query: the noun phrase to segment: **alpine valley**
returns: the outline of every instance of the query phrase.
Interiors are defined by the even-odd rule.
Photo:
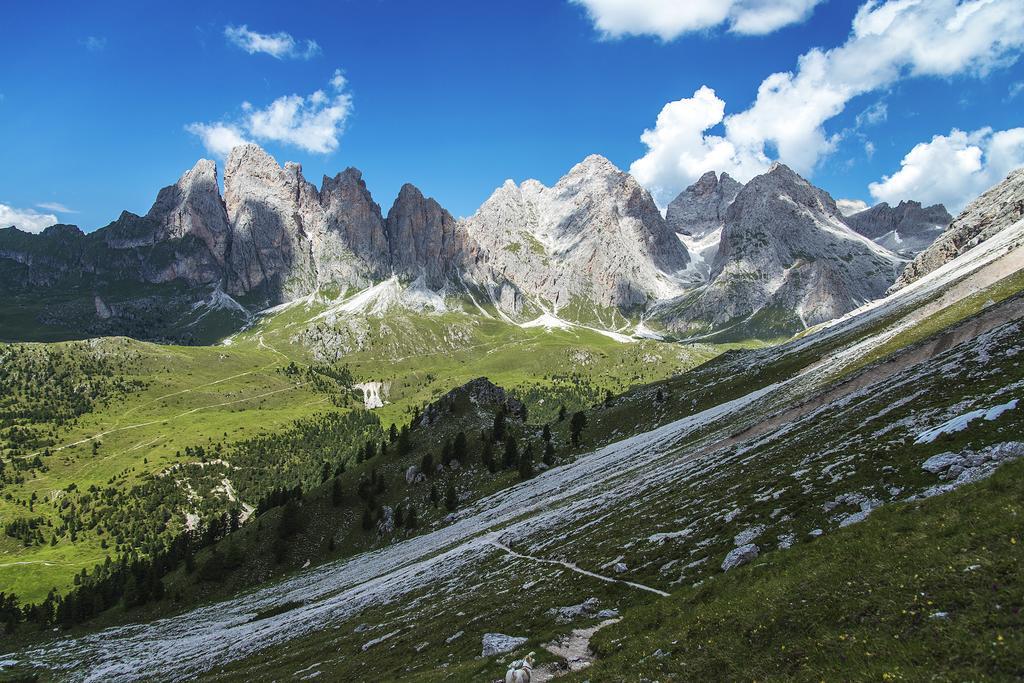
[[[830,195],[778,162],[743,185],[725,173],[708,172],[661,209],[636,179],[599,155],[586,157],[553,185],[507,180],[471,216],[460,219],[407,183],[385,214],[354,167],[311,184],[296,163],[281,164],[254,143],[234,146],[221,169],[204,159],[160,192],[144,217],[127,212],[93,233],[60,223],[33,235],[14,226],[0,229],[0,616],[0,680],[140,681],[163,680],[496,681],[510,662],[534,652],[533,681],[868,680],[1014,680],[1024,675],[1022,551],[1024,390],[1024,169],[1016,170],[953,217],[942,207],[908,201],[844,215]]]

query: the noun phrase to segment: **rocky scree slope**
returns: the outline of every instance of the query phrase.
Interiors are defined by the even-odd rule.
[[[1024,216],[1024,167],[1012,172],[1000,183],[971,202],[940,237],[927,249],[918,255],[902,272],[892,289],[897,290],[921,278],[1010,226]]]

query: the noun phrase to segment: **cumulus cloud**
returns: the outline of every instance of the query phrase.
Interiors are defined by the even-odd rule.
[[[309,59],[319,54],[321,50],[319,44],[313,40],[297,41],[293,36],[286,32],[281,32],[270,34],[264,34],[249,30],[247,25],[233,26],[229,25],[225,27],[224,35],[229,42],[250,54],[264,53],[279,59],[291,58],[302,59]]]
[[[674,112],[700,107],[706,86],[689,98],[666,104],[653,129],[644,132],[642,139],[649,148],[644,157],[633,163],[632,171],[663,204],[676,192],[707,170],[727,171],[742,181],[767,168],[773,160],[782,160],[800,173],[809,174],[820,160],[834,150],[841,137],[825,131],[825,124],[840,113],[851,99],[889,86],[904,77],[921,76],[984,75],[993,69],[1014,62],[1024,44],[1024,13],[1019,11],[1019,0],[869,0],[857,11],[850,36],[843,45],[827,50],[815,48],[800,56],[795,71],[770,74],[760,85],[753,105],[742,111],[718,117],[677,116]],[[709,134],[708,129],[721,123],[725,135]],[[880,108],[870,114],[877,120],[882,114]]]
[[[207,123],[191,123],[185,129],[199,138],[210,153],[224,158],[233,147],[251,140],[262,142],[274,142],[294,146],[309,152],[328,153],[336,150],[347,119],[352,109],[352,95],[346,90],[347,82],[339,68],[329,81],[329,92],[321,89],[307,96],[294,94],[279,97],[265,108],[257,108],[248,101],[241,104],[242,116],[236,120]]]
[[[1011,171],[1024,165],[1024,127],[1000,131],[984,128],[970,133],[955,129],[947,135],[936,135],[930,141],[917,144],[903,159],[899,170],[868,186],[873,199],[894,204],[906,199],[918,200],[925,204],[942,203],[953,213],[959,212],[970,200],[999,182]]]
[[[40,213],[31,209],[19,209],[0,202],[0,228],[14,226],[25,232],[38,233],[44,229],[59,222],[56,215]]]
[[[842,214],[846,216],[852,215],[870,208],[867,203],[862,200],[856,199],[837,199],[836,202],[837,206]]]
[[[726,25],[729,30],[737,33],[758,35],[770,33],[788,25],[804,21],[821,0],[570,0],[575,4],[583,6],[594,25],[605,37],[614,38],[630,35],[654,35],[668,42],[685,33]]]
[[[206,149],[212,154],[218,157],[226,157],[235,146],[243,144],[247,142],[242,132],[235,124],[217,123],[208,124],[198,123],[193,123],[186,126],[186,130],[199,138]]]

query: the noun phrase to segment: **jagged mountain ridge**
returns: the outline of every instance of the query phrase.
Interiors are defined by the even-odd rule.
[[[884,202],[870,208],[845,217],[845,222],[856,231],[888,249],[908,258],[912,258],[932,244],[938,236],[952,222],[952,218],[941,203],[924,208],[920,202],[912,201],[901,201],[895,208]]]
[[[469,273],[477,280],[499,290],[508,284],[515,289],[515,311],[520,307],[522,297],[540,299],[556,309],[581,299],[603,307],[632,308],[681,290],[683,282],[677,277],[689,261],[689,255],[666,224],[650,194],[630,175],[621,171],[604,158],[594,154],[574,167],[550,189],[531,179],[518,186],[507,180],[465,224],[467,233],[479,247],[482,259]]]
[[[884,293],[899,271],[902,261],[894,254],[853,231],[843,219],[831,195],[815,187],[782,164],[775,164],[768,172],[751,180],[740,190],[725,212],[719,245],[712,264],[708,283],[696,292],[660,305],[656,315],[670,328],[684,334],[739,326],[747,334],[785,335],[837,317]]]
[[[242,300],[250,309],[270,307],[333,288],[338,294],[365,289],[390,278],[447,295],[466,289],[482,295],[502,313],[524,319],[547,312],[577,319],[616,310],[630,316],[656,310],[653,319],[681,335],[732,325],[765,309],[782,309],[788,330],[839,316],[882,292],[893,282],[896,257],[852,233],[828,195],[780,165],[744,186],[725,174],[708,173],[672,201],[664,217],[638,181],[598,154],[586,158],[550,188],[534,180],[504,183],[470,218],[459,220],[412,185],[405,185],[385,216],[356,169],[350,168],[316,186],[304,178],[299,163],[281,165],[257,145],[236,146],[225,163],[223,197],[218,186],[216,163],[204,159],[162,191],[144,218],[126,212],[112,224],[86,236],[75,228],[53,228],[38,236],[0,232],[0,257],[27,267],[0,276],[7,280],[51,286],[69,281],[97,289],[112,280],[158,284],[174,283],[201,290],[194,299],[219,291]],[[776,198],[780,176],[789,200]],[[756,242],[763,248],[751,251],[742,245]],[[807,251],[804,244],[833,246]]]

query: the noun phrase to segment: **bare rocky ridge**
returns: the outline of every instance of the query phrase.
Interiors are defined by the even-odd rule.
[[[465,224],[469,237],[478,244],[485,268],[478,265],[471,274],[499,290],[507,283],[524,296],[545,301],[556,309],[578,302],[621,308],[635,307],[682,291],[682,281],[675,276],[686,268],[690,256],[666,224],[649,193],[640,186],[635,179],[601,156],[591,155],[550,188],[532,179],[517,186],[510,180],[500,187]]]
[[[433,198],[425,198],[417,188],[410,184],[404,184],[388,215],[386,222],[392,270],[395,274],[411,280],[422,278],[425,285],[436,290],[441,288],[457,274],[468,253],[467,240],[464,228],[443,208]]]
[[[782,164],[775,164],[770,171],[751,180],[738,194],[727,210],[720,245],[710,272],[710,282],[696,294],[660,306],[659,315],[668,326],[682,333],[746,324],[756,331],[784,334],[837,317],[884,293],[902,263],[895,255],[853,231],[844,221],[833,199]]]
[[[714,171],[710,171],[678,195],[667,207],[666,222],[685,246],[692,259],[688,269],[694,285],[708,282],[712,265],[716,258],[727,211],[743,186],[724,172],[719,178]]]
[[[670,229],[677,233],[689,236],[700,237],[722,228],[728,208],[744,186],[724,172],[719,178],[714,171],[708,171],[696,182],[679,194],[667,207],[666,221]]]
[[[961,214],[954,219],[947,230],[927,249],[918,255],[905,269],[892,287],[893,292],[921,278],[1015,223],[1024,216],[1024,167],[1012,172],[998,185],[987,191],[967,206]]]
[[[146,217],[124,212],[113,224],[87,235],[70,226],[49,228],[41,236],[0,229],[0,285],[28,292],[30,287],[82,287],[91,320],[95,296],[106,302],[103,333],[116,333],[120,307],[108,294],[114,282],[171,285],[178,310],[209,298],[211,289],[242,298],[255,307],[271,306],[327,290],[332,297],[389,280],[437,300],[466,290],[520,321],[546,312],[583,323],[599,322],[616,312],[643,316],[683,336],[735,327],[752,336],[787,334],[836,317],[885,292],[903,262],[893,253],[849,228],[851,223],[870,236],[925,234],[945,214],[943,209],[907,201],[894,208],[882,205],[844,220],[831,197],[780,164],[743,186],[725,174],[707,173],[673,200],[663,218],[650,195],[635,179],[598,154],[586,158],[550,188],[535,180],[505,183],[468,219],[459,220],[411,185],[404,185],[385,219],[357,169],[350,168],[316,186],[305,179],[298,163],[280,164],[260,147],[249,144],[236,147],[226,160],[222,199],[214,161],[202,160],[160,193]],[[999,230],[1006,221],[1003,205],[1023,202],[1024,172],[1019,172],[964,211],[947,234],[913,263],[900,281],[906,282]],[[160,309],[161,292],[147,293],[146,311]]]
[[[230,228],[225,208],[220,196],[216,165],[213,161],[201,159],[173,185],[163,188],[158,194],[157,199],[145,217],[158,223],[158,231],[154,237],[158,240],[181,238],[187,235],[194,235],[204,243],[215,260],[223,266],[227,251],[227,245],[230,238]]]
[[[856,231],[900,255],[911,258],[931,245],[953,219],[941,204],[925,207],[915,201],[901,201],[895,208],[884,202],[868,209],[845,217],[846,222]]]

